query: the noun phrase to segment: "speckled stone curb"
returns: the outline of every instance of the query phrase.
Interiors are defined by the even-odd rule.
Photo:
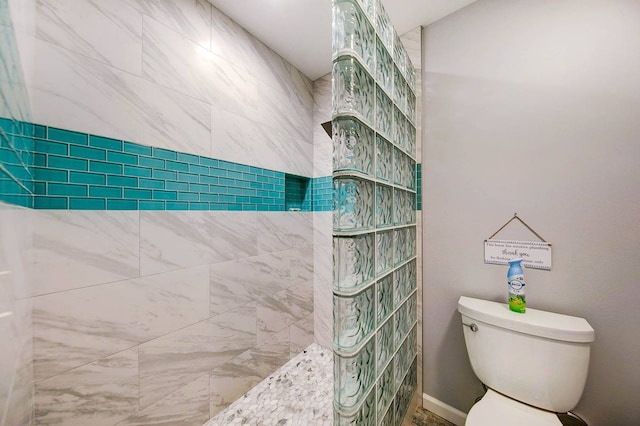
[[[208,422],[205,426],[252,425],[302,426],[315,425],[321,426],[333,424],[332,406],[333,394],[332,352],[314,343],[231,405]]]

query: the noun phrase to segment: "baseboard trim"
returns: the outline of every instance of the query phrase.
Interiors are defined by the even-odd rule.
[[[467,415],[463,412],[433,397],[423,393],[423,400],[422,404],[424,408],[454,424],[457,426],[464,426]]]

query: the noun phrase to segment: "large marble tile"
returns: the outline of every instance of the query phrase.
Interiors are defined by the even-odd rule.
[[[213,106],[211,110],[212,131],[211,136],[211,156],[229,161],[238,162],[268,169],[277,170],[299,175],[310,176],[312,168],[313,145],[304,141],[300,141],[287,129],[260,123],[255,116],[250,119],[238,114],[227,111],[222,107]]]
[[[249,257],[257,255],[257,219],[256,212],[201,212],[193,211],[163,212],[140,212],[140,267],[143,275],[206,264],[212,264],[229,260]]]
[[[289,330],[284,330],[232,360],[213,370],[210,376],[210,412],[213,417],[224,409],[289,360]]]
[[[333,240],[332,238],[333,226],[332,222],[333,218],[333,213],[330,211],[320,211],[313,213],[314,229],[314,245],[332,246]]]
[[[35,375],[38,380],[56,375],[112,353],[152,339],[205,319],[209,317],[209,273],[207,266],[198,267],[124,281],[40,296],[34,299],[34,313]]]
[[[143,344],[139,346],[140,374],[140,409],[150,405],[211,370],[232,359],[256,345],[256,304],[251,303],[219,315]]]
[[[314,148],[313,165],[314,163],[313,174],[314,177],[328,176],[332,174],[333,164],[333,145],[331,136],[327,134],[321,124],[331,120],[332,116],[331,74],[328,74],[313,82],[313,140]]]
[[[311,244],[306,246],[282,252],[280,254],[288,258],[290,262],[291,271],[290,276],[291,280],[290,285],[295,285],[311,281],[314,279],[314,261],[313,252],[314,248]]]
[[[314,336],[314,320],[313,316],[307,316],[307,317],[293,324],[289,327],[290,349],[290,357],[292,358],[304,350],[315,341]]]
[[[313,311],[313,283],[310,281],[305,283],[300,284],[287,288],[287,289],[266,297],[257,302],[257,337],[259,343],[286,329],[291,325],[301,320],[310,316]]]
[[[208,156],[210,148],[210,106],[191,97],[181,94],[97,61],[37,39],[35,51],[39,65],[35,70],[34,83],[31,93],[38,102],[32,103],[33,119],[37,123],[76,130],[109,137],[126,139],[138,143]]]
[[[283,90],[274,88],[264,83],[259,83],[258,88],[258,103],[257,107],[258,115],[258,120],[263,124],[282,129],[288,132],[291,138],[287,144],[298,144],[303,142],[307,144],[313,144],[312,122],[313,118],[312,109],[311,105],[308,109],[302,109],[294,105],[289,94]]]
[[[0,202],[0,339],[3,343],[0,352],[0,414],[0,425],[29,425],[31,420],[33,400],[32,384],[33,378],[32,361],[33,357],[32,336],[32,300],[26,296],[30,293],[30,282],[28,274],[31,265],[32,227],[32,212],[27,209],[13,206]]]
[[[242,68],[235,65],[152,19],[145,17],[143,36],[143,75],[149,80],[182,93],[249,118],[256,114],[258,92],[256,79]]]
[[[315,342],[327,349],[332,349],[333,345],[333,319],[332,264],[332,250],[331,246],[314,246],[314,312],[313,310]]]
[[[210,45],[211,4],[204,0],[177,0],[173,1],[161,0],[122,0],[146,15],[168,27],[202,46],[208,49]]]
[[[229,17],[215,7],[212,7],[211,32],[211,51],[215,54],[240,67],[250,74],[255,75],[256,71],[256,53],[254,45],[253,36]]]
[[[96,426],[110,426],[138,411],[138,349],[134,348],[104,358],[68,372],[37,383],[35,389],[35,425]]]
[[[97,2],[90,0],[38,0],[37,37],[43,40],[131,73],[141,76],[142,68],[142,13],[119,0],[115,0],[104,2]]]
[[[116,425],[120,426],[178,425],[183,426],[200,426],[209,420],[209,374],[202,376],[159,401],[121,422]]]
[[[0,274],[0,327],[0,338],[4,342],[0,351],[0,410],[0,425],[29,425],[31,420],[33,401],[33,356],[31,318],[32,303],[31,299],[9,300],[2,298],[5,285],[10,284],[9,276]]]
[[[259,254],[281,251],[306,246],[313,244],[313,214],[304,212],[270,212],[266,213],[258,213],[258,232],[257,241]]]
[[[37,295],[121,280],[139,276],[139,221],[138,212],[128,211],[42,211],[37,212],[34,218],[34,240],[33,293]]]
[[[287,288],[291,285],[291,257],[281,253],[273,253],[238,260],[214,264],[210,266],[210,315],[215,315],[227,311],[232,308],[254,300],[259,300]]]
[[[400,39],[405,48],[408,55],[413,65],[416,70],[421,68],[422,47],[422,27],[418,26],[401,36]]]

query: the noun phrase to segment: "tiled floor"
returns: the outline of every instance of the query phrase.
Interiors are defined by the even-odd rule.
[[[250,425],[285,425],[289,426],[328,425],[332,424],[333,414],[332,404],[333,396],[333,370],[332,353],[313,343],[302,353],[295,357],[282,367],[208,422],[205,426]]]
[[[412,426],[455,426],[455,425],[440,417],[418,406],[412,422]]]
[[[257,425],[268,426],[272,425],[301,426],[328,426],[333,424],[333,410],[332,353],[313,343],[302,353],[295,357],[282,367],[203,426]],[[453,426],[452,424],[419,407],[411,425],[416,426]]]

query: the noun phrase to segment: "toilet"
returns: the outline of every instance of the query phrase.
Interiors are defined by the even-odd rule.
[[[590,345],[594,338],[594,330],[585,319],[528,308],[524,314],[511,312],[506,304],[462,296],[458,302],[458,310],[461,315],[467,351],[474,373],[488,389],[485,395],[471,409],[466,418],[465,426],[562,426],[556,413],[565,413],[574,408],[582,396],[587,376],[590,354]]]

